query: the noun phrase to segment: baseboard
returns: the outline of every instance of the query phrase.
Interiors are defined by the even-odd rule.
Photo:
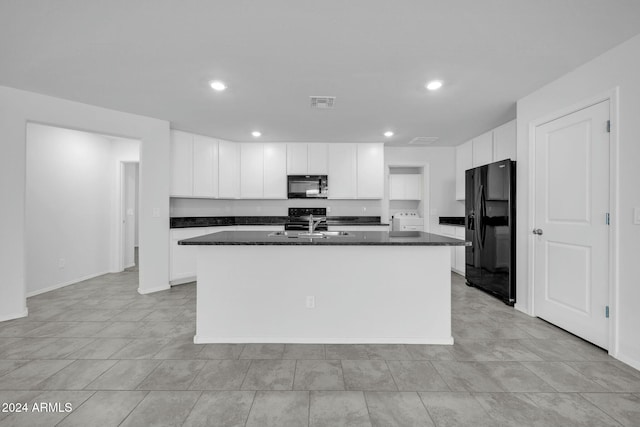
[[[640,371],[640,360],[618,353],[615,357],[618,360],[634,368],[635,369]]]
[[[105,271],[94,274],[89,275],[58,284],[42,289],[30,292],[26,294],[27,298],[51,291],[71,285],[76,283],[94,278],[102,275],[109,274],[109,271]]]
[[[515,303],[514,308],[514,309],[530,316],[532,316],[531,313],[529,313],[528,309],[524,308],[523,306],[518,304],[519,303]]]
[[[134,263],[136,262],[129,264],[124,267],[124,269],[131,268],[131,267],[135,267],[136,264]]]
[[[196,276],[192,276],[188,277],[178,278],[170,281],[170,284],[173,285],[179,285],[194,282],[196,281]]]
[[[164,286],[155,288],[145,289],[144,290],[139,287],[137,290],[139,294],[144,295],[157,292],[168,290],[170,289],[170,285],[166,285]]]
[[[381,337],[369,338],[332,338],[328,337],[318,338],[290,337],[211,337],[195,335],[193,340],[195,344],[228,343],[274,343],[297,344],[419,344],[442,345],[453,345],[454,341],[453,337],[432,339],[414,338]]]
[[[0,322],[26,317],[28,316],[28,308],[25,307],[23,311],[19,313],[15,313],[6,315],[0,317]]]

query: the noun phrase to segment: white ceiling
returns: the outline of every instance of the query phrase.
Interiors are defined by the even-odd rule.
[[[0,0],[0,85],[8,86],[171,121],[172,127],[235,141],[252,141],[251,130],[260,129],[263,141],[382,141],[385,129],[397,132],[392,141],[403,144],[417,136],[439,136],[438,145],[454,145],[514,118],[516,100],[640,32],[640,0],[321,0],[249,0],[179,1],[175,0],[45,1]],[[337,96],[334,110],[310,110],[310,95]],[[214,93],[206,84],[213,79],[221,79],[230,86],[224,93]],[[430,79],[442,79],[445,85],[439,92],[427,92],[423,85]]]

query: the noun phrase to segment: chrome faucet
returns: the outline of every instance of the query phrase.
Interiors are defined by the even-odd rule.
[[[321,222],[327,219],[325,218],[327,217],[318,217],[314,218],[313,213],[308,216],[309,223],[308,228],[309,228],[309,232],[310,234],[314,233],[314,231],[317,225]]]

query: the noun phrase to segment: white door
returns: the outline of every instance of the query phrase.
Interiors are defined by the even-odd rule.
[[[609,210],[609,134],[607,128],[609,117],[609,101],[605,101],[536,127],[535,134],[535,170],[534,285],[534,307],[536,315],[603,348],[608,348],[608,322],[605,316],[609,292],[609,229],[607,223],[607,214]]]

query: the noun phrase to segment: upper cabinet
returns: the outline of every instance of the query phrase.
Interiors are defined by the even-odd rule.
[[[382,199],[384,195],[384,151],[383,144],[379,143],[361,143],[357,145],[357,198],[362,199]]]
[[[264,154],[264,149],[262,144],[258,143],[240,143],[240,198],[258,199],[263,197]]]
[[[193,197],[193,135],[185,132],[177,131],[171,131],[171,185],[170,192],[171,196],[180,196]]]
[[[422,174],[391,174],[389,177],[389,200],[422,200]]]
[[[193,140],[193,197],[201,197],[218,198],[218,157],[219,153],[218,140],[208,137],[194,135]]]
[[[240,197],[240,144],[224,141],[219,141],[219,198],[235,199]]]
[[[286,173],[289,175],[328,175],[328,144],[324,143],[288,143],[286,146]]]
[[[456,200],[465,200],[465,170],[475,167],[507,159],[516,160],[516,120],[511,121],[475,138],[471,141],[456,147]]]
[[[473,141],[469,141],[456,147],[456,200],[465,200],[465,171],[473,167]]]
[[[473,167],[475,167],[490,163],[492,162],[493,154],[493,132],[490,131],[477,137],[472,140],[473,152]]]
[[[263,194],[262,198],[267,199],[287,199],[287,192],[286,163],[287,145],[283,143],[266,143],[262,145],[264,149],[263,166]]]
[[[331,199],[352,199],[357,198],[357,144],[351,143],[331,143],[328,148],[329,156],[328,181],[328,197]]]
[[[328,175],[328,144],[324,143],[307,143],[308,157],[308,174],[315,175]]]
[[[287,175],[328,175],[329,199],[382,199],[384,194],[384,148],[382,143],[234,143],[180,131],[171,131],[171,196],[231,199],[287,199]]]
[[[516,121],[513,120],[493,130],[493,161],[498,161],[507,159],[516,160]]]

